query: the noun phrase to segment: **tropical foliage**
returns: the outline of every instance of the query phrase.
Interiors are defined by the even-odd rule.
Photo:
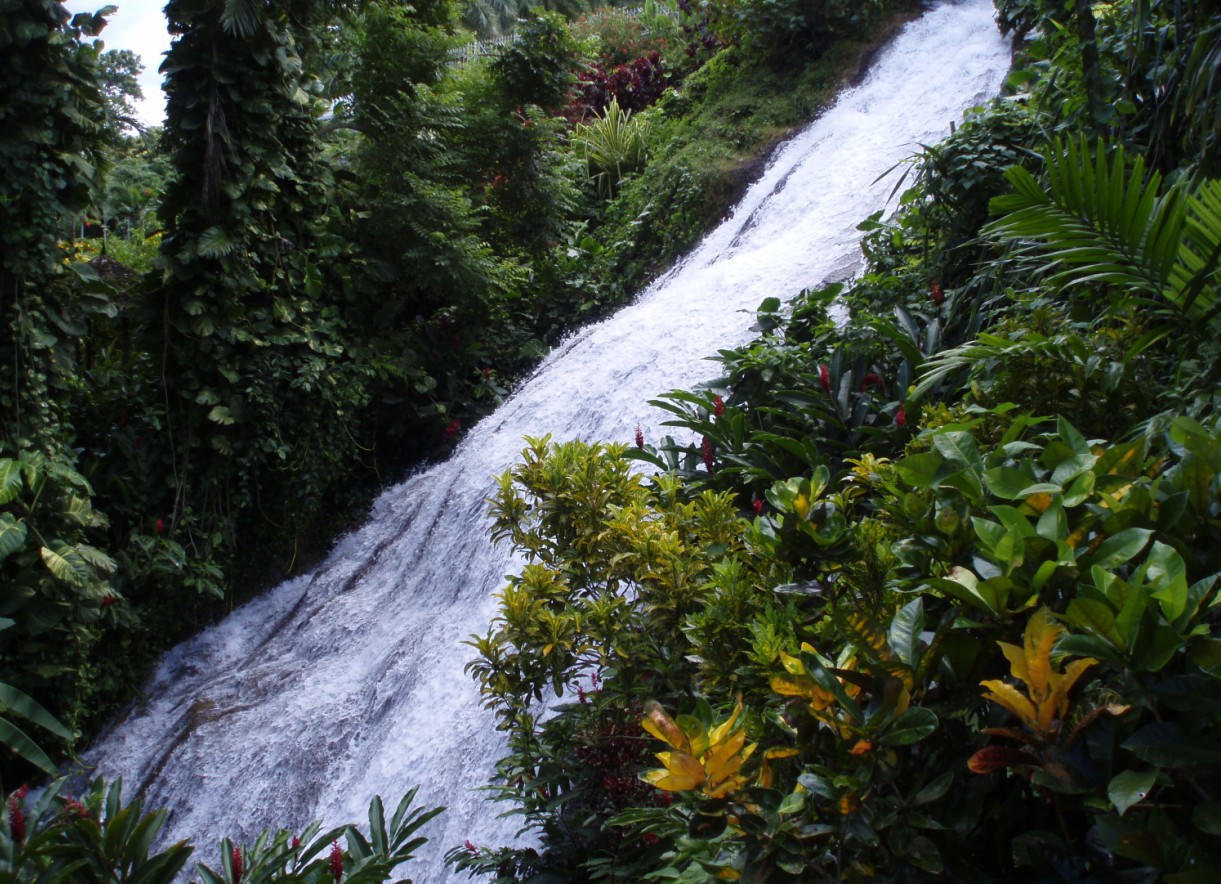
[[[540,850],[454,852],[455,866],[509,882],[548,872],[591,880],[1209,879],[1218,872],[1218,612],[1221,421],[1217,411],[1221,218],[1211,143],[1191,126],[1165,141],[1171,109],[1208,92],[1218,13],[1206,4],[1065,4],[1001,3],[1002,23],[1025,38],[1011,94],[972,112],[944,143],[923,149],[894,218],[865,220],[867,269],[859,280],[760,305],[756,341],[717,356],[724,374],[705,389],[672,392],[655,401],[679,433],[635,449],[533,441],[491,502],[494,530],[530,562],[502,593],[500,614],[469,667],[511,741],[495,787],[541,841]],[[598,476],[595,484],[551,482],[551,475]],[[643,476],[615,463],[624,456],[649,471]],[[848,307],[848,323],[833,321],[832,303]],[[674,521],[689,506],[698,529]]]

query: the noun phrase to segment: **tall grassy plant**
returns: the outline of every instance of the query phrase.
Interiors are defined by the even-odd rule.
[[[609,199],[614,197],[624,177],[643,168],[647,160],[650,128],[647,121],[621,108],[616,97],[601,115],[596,115],[592,123],[579,125],[574,131],[573,142],[586,162],[590,177],[595,181],[599,197]]]

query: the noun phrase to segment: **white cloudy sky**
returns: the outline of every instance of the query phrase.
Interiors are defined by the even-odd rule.
[[[100,36],[107,49],[130,49],[140,56],[145,68],[139,83],[146,98],[137,106],[138,115],[147,125],[161,125],[164,117],[164,97],[161,91],[161,77],[158,73],[163,54],[169,47],[170,40],[162,10],[166,0],[62,0],[71,13],[96,11],[107,5],[115,5],[119,10],[109,17],[108,24]]]

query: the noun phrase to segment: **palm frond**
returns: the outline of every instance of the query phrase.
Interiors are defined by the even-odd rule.
[[[1031,270],[1047,274],[1049,284],[1058,289],[1100,282],[1125,289],[1124,295],[1158,295],[1191,320],[1210,315],[1217,305],[1217,264],[1221,246],[1221,185],[1209,181],[1193,195],[1177,184],[1160,193],[1162,180],[1158,173],[1147,174],[1143,159],[1138,156],[1128,168],[1122,146],[1109,155],[1101,141],[1091,153],[1085,139],[1053,142],[1045,152],[1046,188],[1027,170],[1015,166],[1005,173],[1015,192],[992,200],[991,209],[1002,216],[984,228],[984,233],[1014,247],[1017,259],[1028,261]]]

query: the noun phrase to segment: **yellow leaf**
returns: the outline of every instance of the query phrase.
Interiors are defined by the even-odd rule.
[[[800,754],[800,749],[793,747],[773,747],[765,751],[764,758],[769,759],[792,757]]]
[[[673,751],[671,752],[658,753],[656,757],[660,760],[676,785],[664,786],[655,782],[659,787],[677,791],[687,790],[697,788],[705,782],[705,772],[703,767],[697,759],[684,752]]]
[[[800,659],[792,656],[782,651],[780,654],[781,661],[786,671],[791,674],[799,676],[807,674],[804,665]]]
[[[1024,503],[1032,509],[1037,514],[1042,514],[1053,502],[1054,498],[1049,494],[1045,492],[1040,492],[1029,496],[1025,499]]]
[[[982,686],[990,689],[989,693],[984,694],[985,698],[1001,705],[1020,718],[1024,724],[1035,729],[1038,719],[1035,708],[1027,697],[1022,694],[1014,687],[999,680],[981,681]]]
[[[689,791],[698,787],[702,784],[702,780],[693,782],[690,777],[670,774],[666,769],[654,769],[645,772],[640,776],[643,780],[664,791]]]
[[[668,715],[657,701],[650,700],[646,702],[641,724],[643,728],[649,733],[677,749],[686,751],[690,751],[690,743],[680,727]]]
[[[1082,658],[1071,662],[1066,666],[1064,674],[1053,676],[1054,688],[1051,694],[1040,707],[1039,712],[1040,728],[1049,733],[1056,718],[1063,719],[1068,712],[1068,693],[1084,672],[1097,663],[1095,658]]]
[[[1040,705],[1051,696],[1051,653],[1055,643],[1063,629],[1052,617],[1047,609],[1041,608],[1032,615],[1025,631],[1024,645],[1027,673],[1025,678],[1032,701]]]
[[[709,741],[710,747],[714,747],[727,737],[733,730],[743,710],[741,699],[739,698],[736,704],[733,712],[727,720],[716,727],[709,733]]]
[[[1028,683],[1028,672],[1024,648],[1007,642],[996,642],[1008,660],[1013,677],[1024,683]]]

